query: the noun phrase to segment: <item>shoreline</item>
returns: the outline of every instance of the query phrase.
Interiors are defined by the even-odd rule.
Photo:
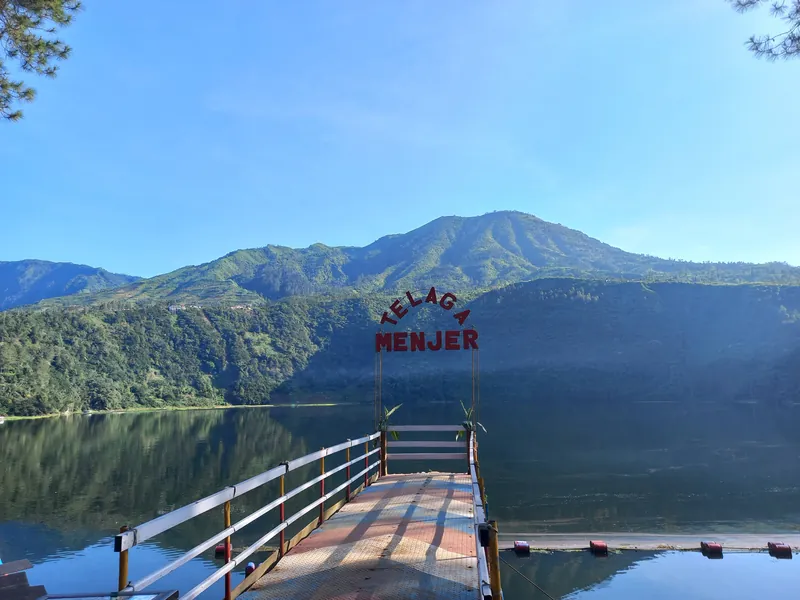
[[[42,415],[24,416],[5,416],[5,422],[28,420],[47,419],[65,417],[123,414],[154,412],[181,411],[217,410],[262,408],[299,408],[303,407],[314,408],[344,406],[366,404],[357,402],[342,402],[320,403],[284,403],[249,405],[217,405],[209,406],[149,407],[106,410],[94,410],[88,413],[79,412],[61,413],[54,413]]]

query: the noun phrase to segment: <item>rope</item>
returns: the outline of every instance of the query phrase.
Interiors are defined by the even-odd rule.
[[[556,600],[556,599],[534,582],[517,569],[507,561],[503,558],[501,554],[498,554],[500,560],[504,563],[543,594],[551,600]]]

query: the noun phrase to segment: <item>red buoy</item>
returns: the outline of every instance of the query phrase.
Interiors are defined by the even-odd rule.
[[[792,549],[790,545],[780,542],[768,542],[768,548],[770,556],[777,558],[792,558]]]
[[[254,572],[256,567],[254,563],[252,562],[248,562],[246,566],[245,571],[246,576],[248,576]]]
[[[224,543],[220,543],[222,544],[218,544],[215,548],[215,556],[219,557],[220,556],[225,554],[226,546]]]
[[[700,543],[701,552],[703,555],[711,558],[716,557],[721,557],[723,552],[721,544],[716,542],[704,542],[704,541]]]
[[[514,549],[516,553],[521,554],[530,554],[530,547],[528,542],[524,541],[514,541]]]
[[[589,548],[592,553],[596,555],[606,555],[608,552],[608,547],[606,543],[602,541],[596,540],[590,542]]]

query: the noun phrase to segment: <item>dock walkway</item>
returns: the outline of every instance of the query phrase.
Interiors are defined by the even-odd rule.
[[[473,509],[473,488],[470,474],[430,473],[386,475],[364,490],[289,552],[243,596],[251,600],[279,600],[299,598],[314,600],[424,599],[473,600],[480,596]]]
[[[138,593],[209,550],[225,563],[179,597],[183,600],[196,600],[216,582],[224,579],[224,600],[246,596],[251,600],[289,599],[318,600],[439,600],[501,600],[497,529],[485,513],[485,498],[474,431],[462,424],[390,426],[358,439],[352,439],[288,461],[220,491],[133,527],[124,526],[114,540],[114,549],[119,555],[118,590]],[[132,581],[129,577],[129,553],[132,548],[220,506],[222,510],[222,530],[153,571]],[[278,497],[234,522],[230,502],[273,481],[278,484]],[[469,472],[429,472],[389,475],[389,461],[459,461]],[[232,536],[271,511],[278,512],[279,523],[245,548],[234,549]],[[412,440],[388,441],[388,435],[399,432],[427,434],[431,432],[463,433],[463,441]],[[321,474],[290,490],[285,490],[285,476],[316,462]],[[319,486],[319,497],[290,516],[285,513],[286,502],[314,486]],[[286,530],[316,509],[320,514],[288,540]],[[247,562],[269,542],[278,542],[278,547],[258,565]],[[344,470],[345,482],[326,491],[325,480]],[[325,458],[343,452],[345,461],[332,469],[325,469]],[[246,577],[233,587],[233,571],[244,567]],[[396,452],[397,448],[434,448],[434,452]]]

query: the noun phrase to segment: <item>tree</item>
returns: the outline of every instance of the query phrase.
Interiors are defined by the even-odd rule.
[[[54,37],[58,28],[69,25],[74,15],[81,7],[81,0],[0,0],[0,118],[12,121],[18,120],[24,115],[16,105],[34,100],[35,90],[13,76],[8,63],[15,61],[22,72],[34,73],[55,78],[58,68],[54,61],[67,59],[72,49],[62,41]]]
[[[785,31],[774,35],[751,36],[747,43],[748,49],[753,52],[756,56],[774,60],[779,58],[786,59],[800,56],[800,0],[771,0],[770,13],[785,24]],[[738,12],[743,13],[768,3],[768,0],[728,0]]]

